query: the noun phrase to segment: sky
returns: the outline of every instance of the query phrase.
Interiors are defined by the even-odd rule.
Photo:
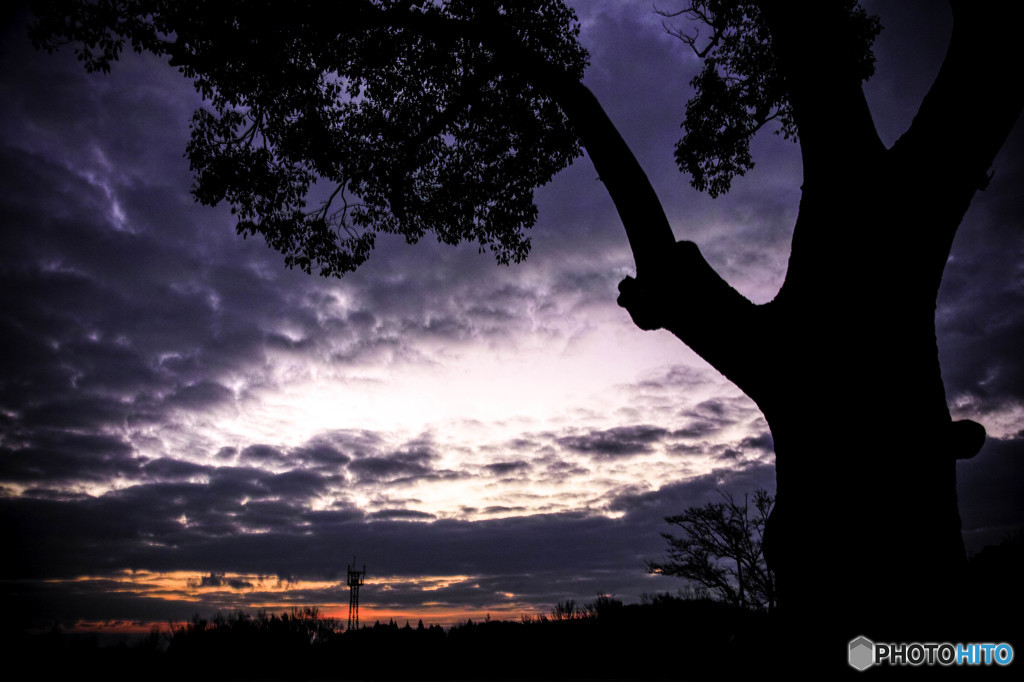
[[[774,491],[774,455],[767,425],[754,403],[667,332],[642,332],[615,303],[616,284],[634,271],[624,232],[590,162],[582,157],[536,194],[539,215],[528,260],[506,268],[476,249],[381,238],[368,262],[339,281],[292,272],[259,238],[238,238],[228,208],[196,205],[185,150],[191,113],[201,103],[187,79],[154,57],[129,54],[107,75],[87,75],[69,49],[52,55],[34,51],[24,34],[25,15],[12,13],[0,42],[0,531],[3,542],[0,587],[5,614],[33,627],[114,633],[221,611],[317,607],[328,615],[347,617],[346,566],[367,566],[361,618],[442,624],[543,613],[563,599],[585,602],[604,592],[628,602],[684,586],[676,579],[645,574],[643,561],[664,555],[664,516],[760,486]],[[574,2],[592,63],[584,77],[647,170],[679,238],[696,241],[722,276],[755,302],[771,301],[784,276],[802,179],[797,146],[767,133],[754,142],[756,168],[715,201],[692,190],[671,159],[697,60],[663,25],[647,0],[618,2]],[[936,330],[952,415],[984,423],[990,436],[980,455],[959,465],[958,482],[966,546],[973,552],[1024,526],[1024,204],[1024,130],[1018,127],[995,162],[992,184],[975,198],[955,242],[939,298]],[[878,71],[865,90],[886,144],[905,130],[940,63],[950,28],[948,12],[930,2],[874,3],[885,27],[876,44]]]

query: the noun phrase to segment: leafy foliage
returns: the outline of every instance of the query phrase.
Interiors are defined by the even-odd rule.
[[[522,260],[530,246],[524,233],[537,219],[532,193],[579,154],[579,143],[558,106],[518,68],[510,50],[524,50],[563,72],[580,79],[586,63],[574,14],[558,0],[511,0],[506,2],[381,0],[296,0],[286,3],[269,0],[46,0],[37,3],[33,41],[50,50],[71,42],[88,71],[107,71],[125,47],[166,57],[193,81],[209,105],[195,112],[187,154],[194,172],[193,196],[206,205],[229,201],[242,235],[262,234],[289,266],[339,277],[367,259],[378,232],[401,234],[412,244],[431,231],[444,244],[473,240],[503,263]]]
[[[774,500],[765,490],[758,488],[753,495],[753,510],[745,497],[741,505],[728,493],[723,493],[724,503],[708,503],[702,507],[691,507],[679,515],[667,517],[666,521],[682,529],[683,535],[661,534],[669,543],[668,561],[663,562],[647,561],[647,570],[652,573],[682,577],[704,586],[717,598],[733,606],[773,609],[775,604],[774,576],[766,564],[762,548],[763,532]]]
[[[703,69],[690,83],[696,93],[687,103],[683,137],[676,145],[675,158],[680,169],[691,176],[691,185],[714,197],[729,191],[734,176],[741,176],[754,167],[749,145],[755,133],[771,121],[779,122],[778,132],[795,141],[797,132],[784,78],[777,66],[770,33],[756,1],[695,0],[685,9],[674,13],[661,12],[667,17],[684,16],[710,29],[710,35],[703,40],[699,27],[693,34],[666,26],[667,30],[688,44],[703,61]],[[871,46],[881,27],[877,18],[868,15],[852,0],[846,0],[852,48],[857,52],[857,72],[863,81],[874,73],[874,59]]]

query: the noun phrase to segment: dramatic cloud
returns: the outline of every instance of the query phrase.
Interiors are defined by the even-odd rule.
[[[636,426],[620,427],[582,435],[559,438],[558,443],[569,449],[599,457],[620,457],[651,453],[652,445],[663,439],[668,433],[666,429],[652,426]]]
[[[348,603],[342,581],[354,554],[370,573],[363,596],[367,613],[448,622],[479,612],[513,616],[607,591],[629,601],[680,583],[642,573],[643,561],[663,553],[663,517],[720,497],[774,486],[774,443],[754,403],[666,332],[640,332],[615,303],[617,283],[634,267],[614,207],[585,158],[536,193],[540,215],[527,262],[506,269],[475,249],[381,237],[367,265],[338,282],[291,271],[258,239],[240,240],[228,209],[195,205],[185,150],[191,113],[201,102],[180,73],[155,59],[127,53],[108,76],[86,74],[68,51],[51,56],[33,51],[18,19],[0,39],[0,219],[5,239],[0,262],[0,534],[8,558],[0,568],[4,602],[39,626],[162,622],[215,611],[316,605],[341,616]],[[802,181],[798,146],[770,134],[755,140],[756,167],[718,201],[691,190],[671,157],[698,60],[663,28],[647,2],[615,3],[576,3],[592,62],[585,78],[648,171],[679,238],[693,239],[728,281],[756,302],[771,300],[783,280]],[[972,551],[1023,525],[1024,307],[1022,298],[1024,131],[1018,127],[997,160],[991,182],[969,211],[946,268],[937,314],[938,343],[951,410],[986,424],[991,438],[978,458],[958,464],[965,537]],[[906,127],[940,63],[950,23],[927,3],[869,3],[887,26],[877,45],[879,72],[866,89],[882,135],[890,143]],[[856,425],[843,418],[834,437],[849,438]]]

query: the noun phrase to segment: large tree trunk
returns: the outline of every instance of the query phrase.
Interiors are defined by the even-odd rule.
[[[845,666],[845,643],[860,634],[881,641],[966,641],[961,598],[965,563],[956,493],[955,461],[978,453],[986,435],[980,424],[950,419],[938,361],[934,322],[938,289],[954,236],[974,194],[987,183],[986,173],[1024,106],[1023,61],[1000,2],[952,0],[955,27],[946,59],[911,128],[888,150],[879,140],[857,76],[837,37],[845,30],[842,4],[811,0],[763,1],[762,6],[799,130],[804,169],[803,194],[785,283],[774,301],[755,307],[718,276],[691,242],[676,242],[644,173],[591,93],[584,86],[561,81],[549,89],[573,123],[618,209],[637,262],[637,277],[622,281],[619,301],[640,328],[669,330],[754,399],[763,412],[776,442],[777,504],[766,531],[765,554],[777,575],[780,613],[792,627],[786,634],[819,644],[820,662]]]
[[[940,271],[935,273],[932,259],[919,257],[922,232],[943,233],[960,215],[929,216],[908,182],[892,183],[890,155],[884,154],[854,170],[844,169],[841,183],[820,183],[805,190],[787,282],[777,299],[766,307],[768,354],[747,381],[773,432],[777,458],[777,510],[769,532],[768,553],[779,575],[780,601],[807,618],[824,607],[838,610],[853,631],[917,619],[935,601],[935,589],[959,576],[964,562],[956,495],[955,459],[975,455],[985,435],[979,426],[951,424],[938,363],[934,316]]]
[[[945,404],[932,325],[934,299],[900,311],[883,309],[855,311],[840,303],[825,301],[780,312],[775,322],[788,331],[774,348],[770,382],[760,399],[775,441],[777,480],[776,508],[767,530],[766,555],[777,576],[782,608],[812,631],[827,621],[840,628],[833,633],[846,641],[861,634],[881,640],[898,632],[920,642],[926,635],[920,627],[940,625],[957,593],[965,562],[957,504],[955,458],[973,455],[984,439],[984,430],[968,422],[953,425]]]

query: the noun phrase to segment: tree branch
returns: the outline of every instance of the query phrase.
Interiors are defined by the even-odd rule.
[[[861,166],[860,161],[884,150],[875,127],[860,83],[870,72],[863,60],[863,43],[842,3],[813,0],[762,0],[761,9],[770,29],[778,67],[785,78],[801,146],[806,186],[830,179],[843,183],[842,170]]]
[[[519,74],[557,103],[579,137],[615,205],[636,263],[637,278],[622,282],[620,302],[642,329],[668,328],[717,369],[753,396],[760,392],[759,388],[750,384],[751,368],[756,367],[757,308],[730,286],[713,270],[692,242],[676,243],[673,232],[649,178],[593,93],[581,81],[579,75],[568,73],[543,55],[533,52],[498,16],[484,15],[469,21],[455,21],[431,14],[410,13],[397,19],[410,29],[454,42],[459,37],[480,41],[493,55],[493,66]]]
[[[593,93],[582,83],[575,81],[552,86],[549,91],[571,122],[615,205],[635,259],[638,275],[655,275],[666,267],[665,255],[675,242],[673,232],[659,200],[646,174]]]
[[[547,89],[571,122],[614,203],[627,235],[637,268],[637,279],[628,277],[620,283],[618,304],[627,309],[636,325],[645,330],[667,329],[752,397],[764,391],[759,381],[763,373],[757,371],[757,340],[759,328],[766,324],[766,317],[760,309],[730,286],[707,262],[693,242],[676,242],[660,202],[645,172],[593,93],[579,81],[554,72],[543,63],[528,55],[520,55],[516,61],[538,85]]]
[[[1005,4],[991,0],[972,1],[952,0],[953,29],[948,50],[938,75],[907,132],[898,140],[891,150],[898,172],[924,178],[920,185],[929,195],[920,198],[919,204],[933,207],[939,236],[929,255],[938,278],[947,259],[955,232],[975,192],[986,187],[989,179],[988,170],[1024,108],[1024,89],[1016,86],[1024,80],[1024,54],[1019,48],[1016,23],[1010,19]]]
[[[666,18],[672,18],[680,16],[685,16],[691,20],[698,21],[712,28],[712,35],[703,48],[698,48],[696,44],[700,36],[700,30],[695,28],[693,36],[685,33],[680,29],[669,26],[667,22],[663,20],[662,25],[666,33],[678,39],[690,47],[693,52],[698,58],[703,59],[719,43],[721,36],[720,29],[715,24],[713,17],[708,13],[695,6],[691,5],[683,9],[673,12],[660,10],[655,6],[654,13]]]

